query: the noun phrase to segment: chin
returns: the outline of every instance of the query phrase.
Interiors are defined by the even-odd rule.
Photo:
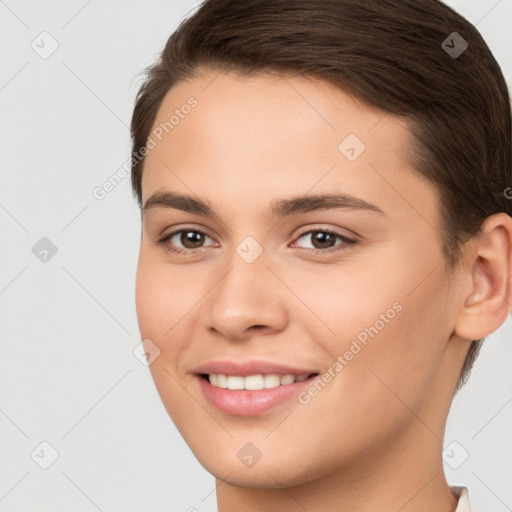
[[[329,474],[330,468],[326,467],[322,468],[308,457],[303,456],[300,447],[296,447],[296,455],[294,459],[284,455],[263,454],[260,459],[250,467],[239,460],[235,450],[227,450],[216,445],[216,451],[201,452],[197,447],[191,446],[192,451],[199,462],[211,475],[218,479],[235,486],[253,488],[279,489],[283,487],[292,487],[302,485],[313,481],[325,474]]]

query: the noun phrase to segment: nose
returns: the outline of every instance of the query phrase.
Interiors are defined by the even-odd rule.
[[[286,299],[286,289],[275,275],[275,268],[272,272],[268,267],[266,258],[262,255],[254,262],[248,263],[234,253],[230,266],[218,283],[207,296],[207,300],[205,304],[208,309],[207,316],[209,323],[209,328],[219,333],[226,338],[241,341],[253,335],[262,335],[280,331],[285,329],[289,316],[285,305],[291,301]]]

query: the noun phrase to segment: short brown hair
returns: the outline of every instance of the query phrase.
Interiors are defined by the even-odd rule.
[[[438,234],[447,267],[455,268],[462,257],[461,246],[475,234],[488,216],[501,212],[512,215],[512,204],[504,192],[511,184],[512,159],[511,110],[508,88],[500,67],[478,30],[467,20],[439,0],[219,0],[205,0],[170,36],[158,61],[147,70],[147,76],[137,95],[131,125],[133,156],[146,146],[155,117],[165,95],[177,82],[193,78],[205,70],[229,72],[250,75],[260,73],[293,73],[326,81],[367,104],[407,120],[414,140],[414,170],[434,184],[439,192],[442,223]],[[458,384],[458,390],[465,383],[484,338],[472,341]],[[144,158],[132,158],[132,187],[138,202],[142,207],[141,183]],[[455,45],[453,37],[469,45],[461,55],[456,56],[444,50]]]

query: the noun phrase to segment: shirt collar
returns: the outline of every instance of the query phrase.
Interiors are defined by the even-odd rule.
[[[452,486],[451,489],[452,493],[458,500],[458,504],[455,512],[471,512],[471,508],[470,506],[468,488],[461,486]]]

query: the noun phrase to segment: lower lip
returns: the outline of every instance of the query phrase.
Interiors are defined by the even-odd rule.
[[[310,385],[317,376],[317,374],[303,381],[285,385],[281,385],[274,388],[258,390],[233,390],[212,386],[209,381],[196,374],[201,389],[208,400],[221,411],[227,414],[247,417],[261,414],[280,404],[281,404],[294,397],[304,388]]]

